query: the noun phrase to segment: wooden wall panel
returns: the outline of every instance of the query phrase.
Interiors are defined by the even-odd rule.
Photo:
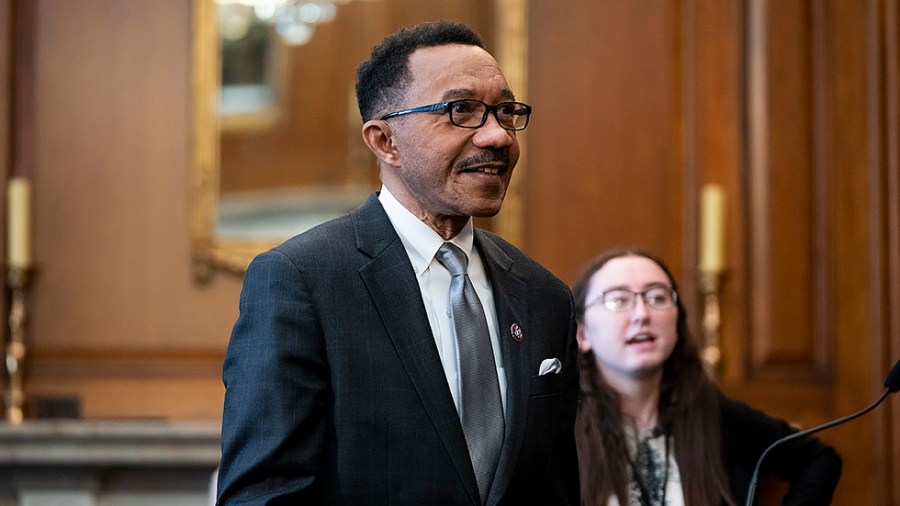
[[[900,356],[900,227],[900,99],[900,10],[895,0],[867,2],[864,18],[846,8],[835,13],[866,32],[866,36],[845,40],[835,55],[849,68],[865,65],[866,80],[843,80],[836,89],[842,98],[842,111],[848,111],[866,105],[865,127],[870,134],[853,138],[839,146],[843,163],[852,162],[852,154],[865,150],[866,189],[859,188],[860,182],[844,182],[843,187],[856,188],[855,195],[866,194],[868,242],[865,254],[851,242],[844,244],[844,258],[857,266],[856,270],[866,270],[867,277],[856,281],[852,306],[860,317],[866,317],[869,327],[843,328],[847,332],[857,331],[857,342],[866,343],[865,337],[871,337],[872,345],[853,351],[871,366],[866,374],[849,366],[844,368],[853,385],[873,384],[879,389],[888,370]],[[900,405],[894,397],[867,421],[871,429],[874,449],[868,470],[876,486],[874,496],[879,504],[900,504]],[[840,398],[847,397],[846,382],[841,382]],[[854,442],[855,434],[848,430],[844,434],[848,442]],[[865,297],[857,297],[861,283],[866,284]],[[858,57],[861,44],[865,45],[865,60]],[[835,33],[836,38],[846,39],[849,35],[845,31]],[[857,178],[862,174],[858,162],[855,173]],[[852,131],[858,132],[864,125],[857,124]],[[865,95],[861,96],[860,86],[865,88]],[[846,178],[854,177],[848,172]]]
[[[870,326],[871,292],[866,274],[872,266],[868,259],[855,257],[871,243],[866,177],[860,177],[866,164],[866,62],[867,57],[865,9],[850,2],[777,2],[751,1],[747,7],[748,81],[749,85],[747,114],[749,206],[745,218],[750,225],[747,287],[748,335],[738,337],[749,347],[741,379],[728,386],[773,413],[806,427],[861,409],[877,391],[871,380],[871,351],[876,342]],[[880,504],[873,477],[874,417],[820,435],[840,450],[846,464],[836,503]],[[787,385],[796,389],[795,395],[779,395]]]
[[[28,335],[31,369],[28,388],[33,395],[73,393],[85,398],[84,417],[108,417],[122,409],[122,416],[217,419],[220,415],[222,390],[220,376],[207,367],[201,381],[185,367],[185,390],[172,389],[172,374],[152,375],[155,357],[183,353],[195,357],[199,365],[221,360],[237,310],[240,278],[223,276],[206,286],[195,285],[191,272],[190,233],[191,88],[190,83],[190,3],[172,0],[161,2],[101,1],[67,2],[47,1],[19,2],[18,35],[27,38],[20,54],[22,74],[18,76],[29,95],[17,95],[16,173],[30,175],[34,184],[34,233],[35,277],[30,289]],[[93,385],[107,384],[106,390],[93,391],[88,381],[74,381],[58,365],[63,362],[89,376],[96,363],[81,360],[85,355],[102,357],[101,363],[126,363],[141,355],[148,371],[139,383],[100,382],[99,378],[128,378],[127,365],[114,374],[100,374]],[[203,409],[189,408],[183,397],[204,396]]]
[[[751,2],[747,20],[748,127],[747,132],[748,154],[743,201],[748,203],[746,218],[749,231],[748,280],[746,307],[749,318],[748,375],[763,376],[775,370],[808,376],[824,373],[822,360],[831,341],[827,336],[831,325],[817,323],[828,317],[827,275],[820,267],[827,261],[827,249],[822,249],[817,239],[828,227],[829,207],[824,199],[829,183],[830,169],[826,161],[816,156],[816,148],[829,140],[819,135],[818,122],[827,121],[815,108],[821,83],[814,80],[821,62],[813,51],[813,34],[825,21],[813,16],[809,4],[804,2]]]
[[[879,94],[882,98],[870,105],[870,109],[881,113],[876,115],[885,132],[883,144],[877,144],[878,163],[870,165],[881,176],[876,179],[881,198],[875,208],[875,215],[883,217],[879,229],[883,231],[880,251],[883,259],[882,269],[876,273],[876,280],[880,280],[878,298],[883,302],[878,321],[886,338],[876,350],[884,367],[890,367],[900,356],[900,1],[891,0],[884,2],[884,15],[880,23],[880,29],[870,30],[869,44],[877,47],[883,43],[884,50],[882,59],[868,64],[874,68],[881,69],[883,92]],[[900,504],[900,403],[894,401],[890,407],[883,409],[876,425],[876,462],[886,464],[878,467],[875,476],[881,493],[893,504]],[[870,5],[870,10],[880,4],[873,1]]]
[[[181,351],[165,351],[147,347],[147,351],[128,351],[85,348],[58,352],[41,350],[29,369],[28,391],[33,395],[39,394],[50,402],[63,402],[74,394],[78,396],[82,417],[94,419],[143,420],[220,420],[224,388],[219,380],[223,358],[220,353]],[[28,409],[33,416],[37,408],[33,405]]]
[[[684,223],[682,212],[682,176],[679,161],[679,113],[680,73],[675,56],[678,50],[678,13],[672,1],[629,2],[579,0],[567,3],[565,9],[551,2],[530,2],[529,100],[536,109],[528,129],[528,178],[523,182],[524,218],[524,247],[563,279],[572,280],[584,263],[604,249],[615,246],[637,246],[652,249],[669,259],[677,270],[682,263],[680,241]]]

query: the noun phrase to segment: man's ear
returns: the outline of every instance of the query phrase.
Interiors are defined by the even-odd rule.
[[[390,165],[397,165],[399,160],[399,155],[395,147],[392,128],[385,120],[369,120],[362,126],[362,133],[363,139],[368,147],[378,159]]]
[[[576,337],[579,350],[583,352],[590,352],[592,348],[590,344],[587,340],[584,334],[584,329],[582,324],[578,324],[576,333]]]

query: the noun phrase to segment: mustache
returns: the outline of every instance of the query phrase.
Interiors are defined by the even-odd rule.
[[[457,164],[457,169],[464,170],[478,165],[495,163],[499,162],[503,164],[505,169],[509,170],[510,162],[510,155],[508,149],[500,149],[496,150],[484,150],[475,155],[465,159]]]

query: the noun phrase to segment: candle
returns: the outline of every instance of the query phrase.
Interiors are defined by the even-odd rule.
[[[720,185],[707,184],[703,186],[701,194],[701,241],[699,269],[703,272],[721,272],[724,267],[724,191]]]
[[[28,268],[31,264],[31,188],[29,180],[18,177],[10,180],[8,184],[7,194],[8,204],[8,222],[7,237],[8,241],[7,262],[10,268]]]

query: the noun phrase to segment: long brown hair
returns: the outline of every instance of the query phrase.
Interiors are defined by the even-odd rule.
[[[660,426],[674,441],[674,452],[680,473],[685,504],[696,505],[736,504],[732,496],[723,458],[718,395],[718,389],[705,373],[697,345],[688,328],[686,312],[680,297],[676,301],[678,314],[676,326],[678,339],[671,355],[664,361],[658,410]],[[614,494],[622,505],[628,504],[630,475],[627,445],[619,395],[603,381],[592,351],[579,353],[581,372],[580,401],[576,423],[576,438],[578,443],[583,506],[605,506]],[[608,251],[586,267],[573,288],[578,323],[583,325],[586,300],[592,276],[612,259],[629,256],[640,256],[655,262],[665,273],[674,289],[678,288],[671,271],[660,259],[645,251],[630,249]]]

